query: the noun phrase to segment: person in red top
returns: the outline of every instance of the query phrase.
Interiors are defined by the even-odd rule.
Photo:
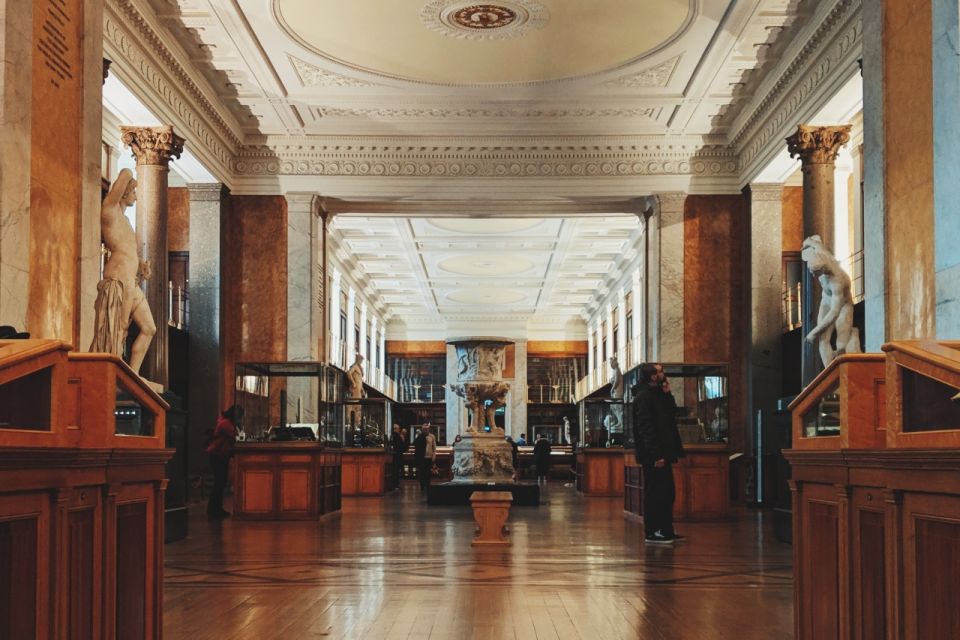
[[[214,477],[214,483],[208,504],[207,513],[209,517],[226,517],[230,515],[223,507],[223,494],[228,480],[229,461],[232,456],[237,436],[237,425],[243,417],[243,409],[237,405],[232,405],[219,416],[211,439],[206,449],[206,453],[213,469]]]

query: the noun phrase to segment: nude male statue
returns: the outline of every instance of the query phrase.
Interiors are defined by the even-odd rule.
[[[132,320],[139,327],[139,334],[132,345],[129,360],[130,368],[138,374],[148,348],[157,330],[150,308],[143,292],[139,286],[139,281],[150,278],[150,263],[140,261],[137,250],[137,242],[134,230],[123,211],[136,201],[136,182],[130,169],[122,169],[101,205],[101,225],[103,238],[109,252],[104,268],[103,278],[98,285],[98,293],[96,301],[95,332],[89,351],[111,353],[122,357],[129,325]]]
[[[363,365],[364,357],[358,353],[354,362],[347,372],[348,381],[350,386],[349,393],[351,398],[360,398],[364,397],[363,379],[364,378]]]
[[[819,235],[813,235],[803,242],[801,256],[813,275],[818,278],[822,290],[817,325],[806,335],[806,340],[811,343],[819,340],[819,351],[824,366],[829,365],[840,353],[859,353],[861,350],[858,330],[853,325],[853,304],[850,278],[830,251],[825,247]],[[836,351],[831,344],[831,336],[836,331]]]

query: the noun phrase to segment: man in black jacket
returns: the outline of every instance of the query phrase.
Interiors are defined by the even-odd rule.
[[[394,488],[399,488],[402,475],[402,470],[403,464],[402,457],[407,447],[407,443],[405,441],[399,424],[393,424],[393,431],[391,435],[390,445],[391,453],[393,458],[392,479]]]
[[[643,508],[646,542],[656,544],[670,544],[684,537],[677,535],[673,528],[673,505],[675,498],[675,489],[672,466],[684,453],[676,422],[677,407],[661,365],[647,363],[640,367],[640,382],[633,390],[633,424],[636,460],[643,468]]]

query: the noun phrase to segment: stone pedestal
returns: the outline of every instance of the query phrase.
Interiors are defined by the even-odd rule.
[[[492,545],[497,546],[510,545],[509,531],[506,526],[512,501],[512,493],[505,491],[499,491],[483,492],[479,491],[473,493],[470,498],[476,526],[475,535],[471,545],[476,546]]]
[[[453,482],[466,483],[485,483],[489,482],[508,483],[513,480],[512,447],[505,440],[503,434],[485,433],[465,433],[461,442],[454,445],[454,458],[452,466]]]

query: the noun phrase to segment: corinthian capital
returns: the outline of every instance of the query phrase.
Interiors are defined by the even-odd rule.
[[[800,158],[803,165],[814,164],[831,164],[835,161],[840,148],[850,140],[851,125],[826,126],[820,127],[805,125],[799,125],[796,133],[786,139],[789,152],[791,156]]]
[[[167,166],[172,157],[179,158],[183,150],[185,140],[174,133],[172,125],[148,127],[125,126],[121,127],[121,139],[123,143],[131,148],[138,165],[158,165]]]

